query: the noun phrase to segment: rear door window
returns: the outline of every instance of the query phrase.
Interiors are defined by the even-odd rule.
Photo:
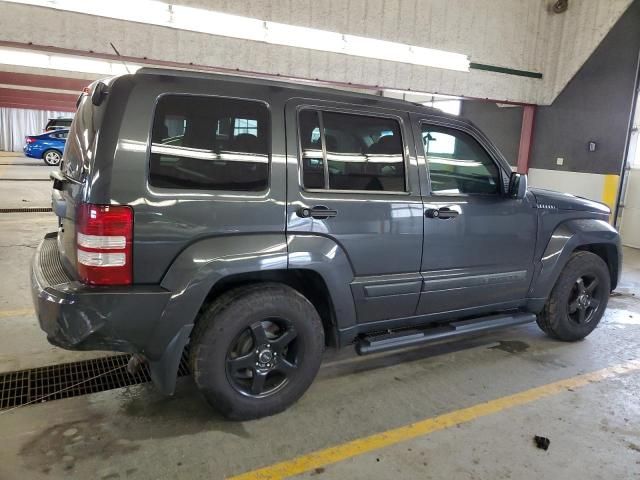
[[[301,149],[303,186],[312,189],[401,192],[406,190],[403,146],[399,123],[396,119],[324,111],[302,110],[299,116],[300,145]]]
[[[268,109],[265,104],[254,101],[202,96],[174,95],[164,95],[158,101],[153,123],[149,180],[151,185],[166,188],[257,191],[265,190],[268,184],[270,127]]]
[[[311,110],[304,110],[300,112],[299,120],[303,181],[304,187],[310,189],[321,189],[325,188],[325,166],[322,144],[320,136],[320,127],[319,112]]]

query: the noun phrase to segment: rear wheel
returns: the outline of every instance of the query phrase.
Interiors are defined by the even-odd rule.
[[[281,284],[262,284],[238,288],[226,293],[203,311],[192,334],[191,363],[195,382],[209,403],[229,418],[240,420],[252,419],[275,414],[287,408],[302,396],[312,382],[319,368],[324,347],[324,333],[321,321],[313,305],[296,290]]]
[[[55,166],[59,165],[62,158],[62,156],[60,152],[56,150],[51,149],[44,152],[42,157],[45,163],[50,166]]]
[[[607,265],[600,257],[590,252],[580,251],[573,254],[560,275],[548,299],[543,311],[538,317],[537,322],[541,329],[551,337],[565,341],[574,341],[582,339],[592,332],[598,324],[602,317],[607,305],[610,292],[610,277]]]

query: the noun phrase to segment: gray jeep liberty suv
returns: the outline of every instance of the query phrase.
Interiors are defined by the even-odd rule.
[[[398,100],[282,82],[221,75],[145,68],[136,73],[95,82],[79,99],[60,170],[53,173],[52,205],[59,220],[59,231],[46,235],[34,258],[31,275],[33,297],[40,324],[52,344],[69,349],[122,351],[148,364],[154,384],[167,395],[174,391],[178,366],[187,345],[194,380],[208,401],[229,418],[250,419],[281,412],[307,390],[319,368],[324,347],[354,345],[359,355],[432,342],[533,321],[554,338],[569,341],[585,338],[599,323],[621,270],[621,251],[618,233],[608,223],[610,211],[606,206],[566,194],[527,188],[526,177],[513,172],[497,148],[470,122],[436,110]]]

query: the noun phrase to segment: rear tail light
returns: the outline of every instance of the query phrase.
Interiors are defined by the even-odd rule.
[[[84,283],[96,285],[127,285],[132,283],[132,253],[133,211],[131,207],[106,205],[80,204],[76,218],[78,275]]]
[[[29,144],[34,142],[37,140],[33,137],[26,137],[26,143]]]

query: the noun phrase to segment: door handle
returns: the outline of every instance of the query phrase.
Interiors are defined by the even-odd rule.
[[[303,218],[307,218],[324,219],[337,216],[337,210],[331,209],[325,206],[320,205],[310,208],[306,207],[302,207],[297,210],[296,213],[299,217]]]
[[[429,218],[450,219],[459,216],[461,212],[448,207],[443,207],[438,209],[434,208],[430,208],[425,211],[425,217]]]

